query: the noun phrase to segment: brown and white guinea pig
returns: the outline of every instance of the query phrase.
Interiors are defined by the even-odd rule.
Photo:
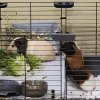
[[[21,37],[16,37],[18,38],[13,39],[9,45],[7,49],[7,52],[16,53],[22,54],[25,55],[34,55],[38,57],[43,61],[48,61],[56,59],[55,58],[55,52],[53,47],[49,42],[45,40],[39,41],[29,39]]]
[[[70,76],[77,85],[83,90],[87,92],[89,91],[93,91],[95,87],[95,79],[92,73],[89,71],[85,69],[84,68],[84,60],[81,49],[79,47],[75,42],[64,42],[66,43],[62,44],[61,49],[64,53],[66,55],[65,58],[65,63],[66,75]]]

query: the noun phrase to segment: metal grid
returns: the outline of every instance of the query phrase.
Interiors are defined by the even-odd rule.
[[[100,70],[98,66],[99,66],[99,60],[100,50],[99,43],[100,45],[99,39],[100,35],[99,34],[99,17],[100,3],[98,2],[74,2],[74,7],[69,9],[66,8],[62,9],[62,13],[60,8],[55,8],[54,6],[54,2],[24,2],[26,3],[20,2],[8,2],[8,4],[7,8],[5,8],[1,9],[1,15],[2,19],[1,22],[2,32],[0,36],[0,49],[2,49],[6,50],[9,44],[12,40],[13,38],[18,37],[20,36],[25,38],[26,37],[31,39],[34,37],[40,36],[47,39],[48,41],[52,42],[51,38],[52,34],[59,34],[59,32],[54,32],[46,30],[47,31],[43,30],[41,31],[38,27],[37,29],[32,26],[34,22],[35,23],[38,24],[38,22],[42,20],[42,24],[44,25],[47,24],[45,21],[49,23],[54,22],[56,23],[58,28],[60,27],[60,32],[64,33],[69,34],[71,33],[76,35],[76,40],[75,40],[79,45],[81,48],[83,54],[89,62],[93,61],[96,62],[91,65],[96,67],[92,69],[94,74],[95,72],[96,76],[100,73],[99,70]],[[64,66],[62,62],[63,58],[64,59],[63,55],[61,55],[54,61],[57,63],[50,63],[48,67],[56,66],[58,68],[56,69],[45,70],[39,69],[38,72],[40,72],[44,71],[44,73],[45,74],[41,75],[36,74],[36,76],[38,76],[42,77],[42,80],[50,81],[54,84],[49,85],[49,86],[51,90],[48,90],[49,94],[48,92],[47,96],[41,97],[43,100],[46,99],[50,99],[52,98],[52,94],[51,91],[53,88],[53,87],[57,86],[57,90],[54,91],[56,92],[54,93],[59,92],[59,96],[57,93],[56,98],[62,97],[61,98],[61,100],[62,100],[65,95],[63,95],[67,93],[70,91],[61,90],[63,89],[62,84],[64,84],[63,80],[64,78],[63,74],[64,74],[62,70],[64,70],[62,66]],[[1,74],[1,79],[8,79],[15,80],[21,82],[26,81],[32,78],[25,73],[22,78],[10,76],[2,76]],[[56,73],[57,71],[57,74],[51,75],[47,74],[47,76],[45,73],[50,73],[48,72],[52,72]],[[64,17],[66,18],[61,21],[61,13]],[[52,79],[47,80],[43,77],[49,77]],[[75,99],[74,94],[71,94],[72,99]],[[12,25],[17,25],[18,30],[16,27],[12,27]],[[33,74],[30,76],[33,77],[34,79],[35,75]],[[59,44],[52,44],[54,45],[58,45],[59,47]],[[34,32],[38,33],[34,35]],[[47,66],[45,65],[41,66],[43,67]],[[70,98],[68,96],[68,98],[66,98],[65,100]],[[74,91],[72,89],[71,93]],[[79,99],[82,98],[81,95]],[[34,99],[36,100],[36,98],[31,99],[33,100]],[[28,27],[26,27],[27,25],[28,22]],[[60,54],[62,53],[59,50]],[[19,28],[18,26],[19,24],[20,26]],[[25,95],[25,99],[27,99],[26,97]],[[84,98],[87,99],[88,97]]]

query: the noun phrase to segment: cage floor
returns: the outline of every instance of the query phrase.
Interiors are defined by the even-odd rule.
[[[55,91],[56,98],[61,97],[61,96],[64,97],[65,89],[65,85],[64,72],[65,74],[64,69],[64,60],[61,61],[63,62],[60,62],[61,58],[60,56],[56,56],[56,57],[55,61],[46,62],[42,64],[41,69],[39,70],[34,71],[34,73],[32,76],[32,72],[28,73],[26,77],[27,80],[44,80],[48,82],[48,93],[42,98],[51,98],[51,90],[54,89]],[[67,98],[70,98],[68,99],[73,98],[100,98],[100,76],[99,74],[96,78],[95,76],[96,83],[96,87],[94,91],[93,90],[92,94],[88,93],[85,93],[84,91],[77,89],[73,83],[68,79],[67,84]],[[13,77],[15,76],[0,76],[0,79],[15,80],[19,82],[19,83],[25,80],[25,76]],[[62,59],[64,59],[63,56]],[[62,67],[61,66],[62,63]],[[62,72],[61,71],[62,68]]]
[[[95,89],[92,93],[90,92],[87,93],[76,88],[74,84],[69,80],[67,83],[67,98],[84,98],[89,99],[89,98],[93,99],[98,98],[100,99],[100,75],[97,75],[99,76],[95,77],[96,84],[96,88]]]
[[[46,95],[42,98],[51,98],[51,90],[55,90],[56,97],[61,97],[63,95],[64,97],[64,82],[65,84],[64,79],[64,64],[63,60],[61,64],[61,61],[60,63],[61,58],[60,56],[56,56],[56,57],[55,61],[46,62],[42,63],[41,67],[38,71],[38,69],[34,71],[34,74],[33,72],[29,72],[26,77],[27,80],[44,80],[48,82],[48,91],[47,95]],[[25,76],[13,77],[15,76],[0,76],[0,79],[11,80],[15,80],[19,82],[20,83],[25,80]],[[61,71],[61,68],[63,70],[63,74]],[[62,67],[61,66],[62,63]]]

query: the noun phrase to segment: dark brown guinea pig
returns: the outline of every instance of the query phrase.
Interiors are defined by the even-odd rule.
[[[65,42],[61,47],[61,51],[66,55],[65,58],[65,63],[66,75],[67,75],[73,79],[75,83],[76,82],[78,85],[78,87],[79,85],[81,89],[85,91],[93,91],[95,87],[95,79],[93,75],[89,70],[88,72],[85,68],[84,70],[84,60],[81,49],[79,47],[75,42]]]

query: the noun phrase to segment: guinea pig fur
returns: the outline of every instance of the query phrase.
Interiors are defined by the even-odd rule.
[[[17,53],[25,55],[34,55],[41,59],[43,61],[48,61],[56,59],[55,58],[55,52],[53,47],[49,42],[44,40],[40,41],[33,40],[21,37],[16,37],[18,38],[13,39],[9,45],[7,49],[7,52]]]
[[[62,52],[64,52],[66,56],[65,57],[65,63],[66,75],[67,75],[72,78],[75,83],[77,83],[78,86],[83,90],[88,92],[89,91],[93,91],[95,87],[95,79],[93,75],[89,70],[88,72],[85,68],[84,70],[84,61],[81,50],[80,49],[78,45],[74,42],[65,42],[61,47]]]

